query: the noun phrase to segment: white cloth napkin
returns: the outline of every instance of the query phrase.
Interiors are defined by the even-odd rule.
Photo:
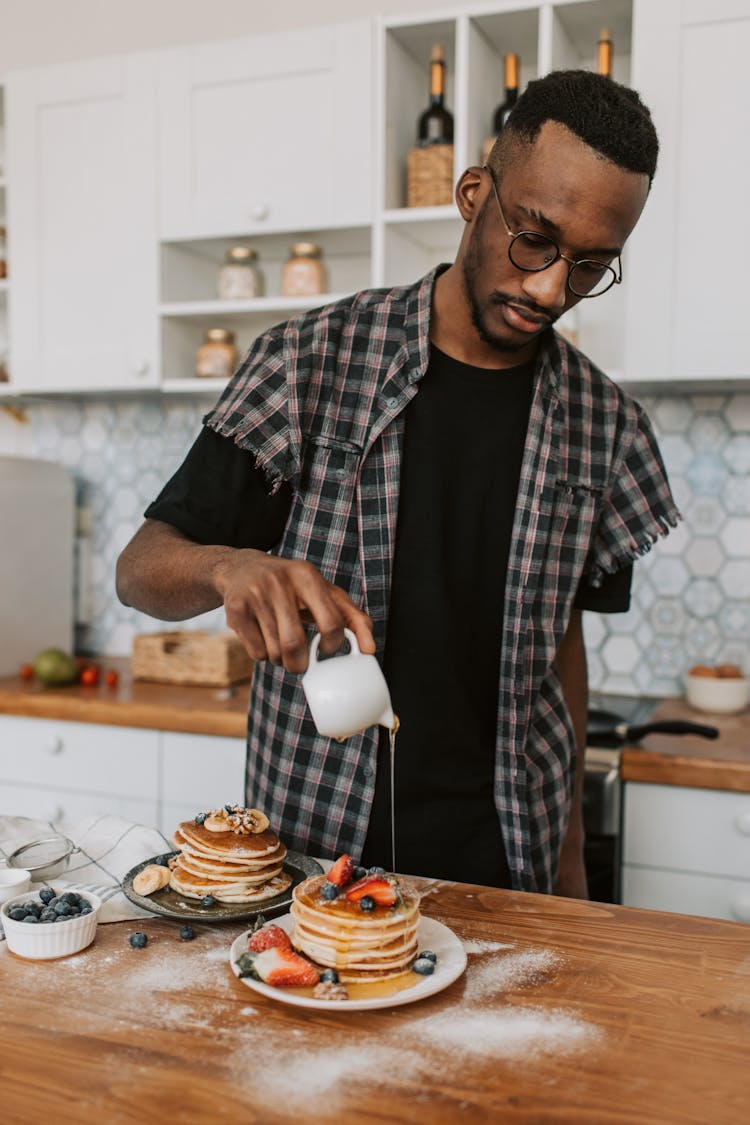
[[[4,863],[12,852],[23,845],[57,832],[69,838],[79,850],[71,855],[67,869],[58,876],[46,882],[58,894],[68,890],[91,891],[99,896],[103,903],[99,921],[103,923],[153,916],[153,912],[145,911],[125,897],[121,886],[123,877],[138,863],[174,850],[172,844],[156,829],[133,823],[117,816],[104,815],[90,817],[74,824],[62,822],[55,823],[21,817],[0,816],[0,863]],[[34,883],[33,888],[43,885]]]

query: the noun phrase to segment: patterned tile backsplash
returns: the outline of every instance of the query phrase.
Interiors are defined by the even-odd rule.
[[[627,615],[584,615],[591,687],[604,692],[660,696],[682,694],[682,675],[693,662],[736,661],[750,673],[750,394],[640,396],[656,428],[674,494],[685,521],[636,565],[631,608]],[[79,540],[77,649],[81,652],[129,655],[135,633],[174,628],[223,628],[224,620],[221,609],[185,623],[161,623],[120,605],[114,591],[114,561],[141,521],[143,510],[184,457],[212,400],[163,398],[132,401],[100,400],[37,403],[27,406],[25,424],[7,412],[0,412],[0,453],[39,457],[64,464],[76,481],[79,507],[88,515],[88,537]]]

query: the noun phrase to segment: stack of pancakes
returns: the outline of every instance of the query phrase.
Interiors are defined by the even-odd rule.
[[[295,948],[319,965],[336,970],[342,983],[363,983],[396,977],[409,969],[417,953],[417,928],[420,917],[418,893],[401,882],[399,886],[399,898],[394,906],[377,906],[365,913],[358,902],[349,901],[342,895],[331,901],[323,898],[320,892],[326,881],[325,874],[310,877],[294,889],[291,911],[294,921],[292,940]]]
[[[287,890],[293,877],[281,868],[288,850],[271,830],[243,832],[231,828],[232,817],[226,818],[221,828],[221,809],[202,824],[191,821],[181,822],[174,835],[174,845],[181,853],[171,861],[170,888],[187,898],[200,899],[208,894],[225,903],[257,903],[271,898]],[[213,829],[206,828],[207,822],[216,825]]]

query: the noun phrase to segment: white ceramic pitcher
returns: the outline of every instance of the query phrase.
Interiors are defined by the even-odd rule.
[[[332,738],[344,739],[373,725],[380,724],[392,730],[395,722],[388,688],[376,656],[361,653],[354,632],[345,628],[345,634],[352,651],[323,660],[317,659],[321,634],[316,634],[311,644],[308,669],[302,677],[302,684],[313,719],[320,734]]]

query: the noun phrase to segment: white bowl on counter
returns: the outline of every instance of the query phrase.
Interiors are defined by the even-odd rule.
[[[31,882],[31,873],[27,870],[20,868],[0,868],[0,904],[20,895],[29,889]]]
[[[734,714],[743,711],[750,702],[750,678],[746,677],[725,678],[716,676],[698,676],[689,674],[685,677],[686,699],[690,706],[702,712],[718,714]]]
[[[89,903],[92,908],[90,913],[78,917],[68,918],[61,922],[45,923],[31,923],[15,920],[9,916],[13,907],[38,898],[38,891],[31,891],[8,900],[0,906],[0,919],[10,951],[23,958],[35,960],[65,957],[85,948],[94,941],[102,903],[98,896],[88,891],[74,892]]]

